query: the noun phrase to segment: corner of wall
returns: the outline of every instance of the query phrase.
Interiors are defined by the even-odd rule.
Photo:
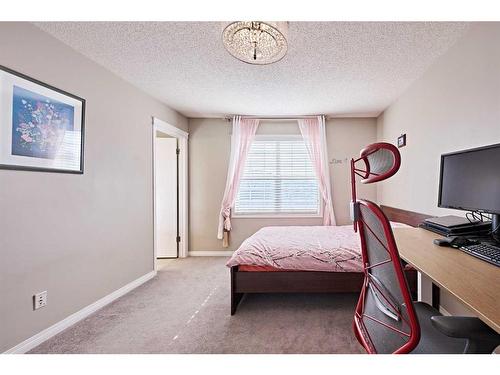
[[[376,119],[376,128],[377,128],[376,132],[377,138],[377,142],[379,142],[383,140],[383,132],[384,118],[385,110],[383,113],[382,111]]]
[[[383,130],[384,122],[384,117],[385,111],[382,111],[376,119],[376,142],[380,142],[383,141],[384,137],[384,128]],[[375,184],[376,196],[376,200],[377,204],[381,204],[382,192],[383,186],[380,184]]]

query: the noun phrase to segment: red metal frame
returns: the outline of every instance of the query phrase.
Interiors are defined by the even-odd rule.
[[[397,354],[411,352],[417,345],[420,339],[420,328],[417,316],[414,309],[411,296],[400,260],[399,254],[389,221],[381,209],[375,203],[365,200],[357,200],[356,189],[356,174],[362,178],[361,183],[372,183],[384,180],[395,174],[400,168],[401,160],[399,151],[394,145],[384,142],[371,144],[362,150],[358,159],[351,159],[351,175],[352,203],[358,207],[353,207],[357,212],[354,222],[354,230],[360,229],[361,248],[364,267],[364,284],[356,308],[353,324],[353,328],[357,339],[369,354],[377,353],[369,333],[364,325],[364,319],[368,319],[409,338],[406,343],[393,352]],[[408,314],[408,320],[398,311],[397,316],[409,327],[409,333],[366,314],[364,304],[366,292],[370,284],[370,270],[390,262],[392,263]],[[393,156],[393,163],[390,169],[384,173],[378,174],[371,171],[367,156],[381,149],[389,150]],[[387,252],[389,259],[373,264],[369,263],[367,252],[366,238],[363,229],[365,228],[371,232]],[[360,217],[359,208],[360,204],[368,209],[375,215],[382,226],[387,242],[387,247],[374,232]],[[397,311],[391,300],[372,281],[371,285],[375,287],[386,303]],[[364,161],[365,169],[357,168],[356,163]]]

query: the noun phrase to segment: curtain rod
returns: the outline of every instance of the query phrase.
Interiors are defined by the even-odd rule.
[[[327,119],[327,115],[309,115],[287,116],[265,116],[245,115],[241,115],[242,118],[249,119],[271,120],[293,120],[302,119],[315,118],[319,116],[324,116],[326,120]],[[232,116],[227,116],[224,118],[231,121],[233,116]]]

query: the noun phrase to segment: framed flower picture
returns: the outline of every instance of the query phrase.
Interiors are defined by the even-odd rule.
[[[0,66],[0,169],[12,169],[83,174],[85,100],[5,67]]]

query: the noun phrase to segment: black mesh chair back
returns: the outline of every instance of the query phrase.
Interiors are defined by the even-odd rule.
[[[354,321],[354,327],[359,340],[369,353],[407,353],[415,348],[419,340],[419,327],[408,286],[389,222],[379,207],[372,202],[361,200],[357,202],[359,229],[362,247],[362,256],[364,264],[365,279],[356,310]]]

